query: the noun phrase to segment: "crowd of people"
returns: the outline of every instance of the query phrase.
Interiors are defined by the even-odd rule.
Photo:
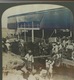
[[[70,39],[72,38],[69,37],[65,37],[58,39],[58,37],[56,42],[51,42],[51,43],[48,41],[44,39],[41,40],[37,42],[31,43],[33,42],[29,43],[25,43],[24,40],[20,39],[22,40],[17,40],[13,41],[16,43],[17,41],[18,43],[17,47],[16,47],[14,43],[14,46],[13,47],[18,48],[18,52],[21,53],[22,53],[23,56],[22,56],[25,63],[25,67],[21,69],[22,72],[23,70],[26,76],[27,73],[28,77],[24,79],[28,80],[32,79],[33,80],[47,80],[51,79],[50,80],[52,79],[53,69],[54,65],[58,66],[56,67],[60,66],[61,60],[63,58],[69,59],[70,60],[74,60],[74,41]],[[51,57],[45,57],[45,63],[44,61],[45,66],[44,70],[40,65],[39,68],[39,74],[36,68],[35,70],[35,58],[33,57],[39,56],[41,55],[44,56],[44,55],[48,55]],[[2,45],[3,51],[4,51],[8,53],[13,50],[12,49],[12,48],[13,43],[12,43],[7,39],[8,40],[4,40],[2,41]],[[12,52],[16,53],[14,52],[16,51],[17,53],[17,49],[13,49],[14,50],[16,50]]]
[[[59,39],[58,37],[56,42],[50,42],[47,40],[43,39],[37,42],[24,42],[24,40],[23,39],[17,40],[13,40],[15,41],[11,42],[7,39],[5,40],[3,39],[2,43],[2,47],[3,51],[7,51],[5,52],[9,51],[12,51],[13,53],[22,54],[24,57],[29,49],[32,50],[32,54],[35,56],[44,55],[48,55],[53,56],[55,54],[60,54],[64,57],[68,59],[70,59],[74,60],[74,41],[69,38],[71,37],[64,37]]]

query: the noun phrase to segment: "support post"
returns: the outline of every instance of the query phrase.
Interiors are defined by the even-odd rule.
[[[70,37],[72,37],[72,31],[70,31]]]
[[[56,35],[57,31],[55,28],[55,33]]]
[[[44,29],[42,29],[42,39],[44,39]]]
[[[34,42],[34,29],[33,31],[34,25],[32,21],[32,42]]]
[[[26,43],[26,30],[24,33],[24,39]]]

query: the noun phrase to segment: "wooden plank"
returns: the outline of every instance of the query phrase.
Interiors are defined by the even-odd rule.
[[[67,65],[74,66],[74,61],[72,60],[64,59],[63,57],[62,62],[62,63]]]
[[[34,58],[41,58],[50,57],[50,55],[42,55],[38,56],[34,56]]]

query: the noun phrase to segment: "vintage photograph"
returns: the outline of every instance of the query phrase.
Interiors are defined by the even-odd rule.
[[[74,80],[74,27],[74,15],[72,11],[68,8],[62,5],[54,4],[26,4],[22,5],[17,5],[6,9],[2,15],[2,80]]]

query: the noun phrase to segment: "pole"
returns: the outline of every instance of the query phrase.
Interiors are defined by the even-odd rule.
[[[55,33],[56,35],[57,31],[55,28]]]
[[[18,40],[19,38],[19,30],[18,27],[19,29],[18,21],[19,23],[18,17],[16,17],[17,23],[17,28]]]
[[[32,42],[34,42],[34,30],[32,28]]]
[[[44,29],[42,29],[42,40],[44,37]]]
[[[26,30],[24,33],[24,39],[26,43]]]
[[[26,30],[24,30],[24,39],[26,43]],[[24,29],[26,26],[24,22],[24,24]]]
[[[32,21],[32,42],[34,42],[34,29],[33,31],[34,25]]]
[[[70,31],[70,37],[72,37],[72,31]]]

